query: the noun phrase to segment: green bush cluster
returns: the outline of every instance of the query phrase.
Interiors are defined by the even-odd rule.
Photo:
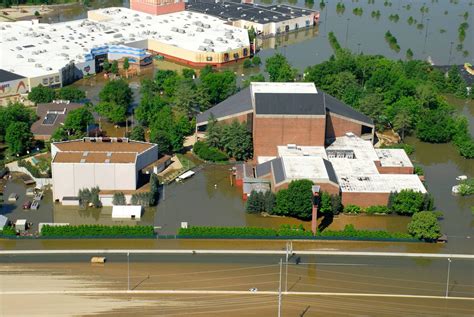
[[[387,206],[383,205],[373,205],[375,206],[370,206],[364,209],[367,214],[386,214],[390,213],[390,211]]]
[[[228,158],[226,154],[218,149],[214,147],[207,145],[205,142],[199,141],[194,144],[193,148],[193,152],[200,158],[206,161],[219,162],[225,161],[229,159]]]
[[[100,208],[102,205],[99,196],[100,188],[98,187],[94,187],[90,189],[88,188],[80,189],[78,193],[78,195],[80,202],[81,208],[87,208],[88,205],[91,204],[96,208]]]
[[[428,242],[434,241],[441,236],[441,228],[438,222],[438,214],[428,211],[423,211],[413,215],[411,222],[407,225],[408,232],[414,237],[420,240],[430,241]]]
[[[0,231],[0,237],[2,236],[7,237],[16,236],[16,232],[15,229],[11,226],[7,226],[3,228],[4,229]]]
[[[336,215],[340,213],[342,209],[342,206],[341,199],[340,195],[330,195],[329,193],[322,191],[324,192],[320,192],[320,196],[319,207],[318,211],[326,215],[331,214]]]
[[[462,181],[459,188],[459,194],[463,196],[473,195],[474,193],[474,178],[470,178],[466,180],[464,180]]]
[[[344,206],[344,210],[343,208],[344,213],[353,214],[358,214],[362,212],[362,208],[359,206],[354,205],[351,204]]]
[[[334,33],[333,32],[329,32],[328,36],[329,42],[334,51],[337,51],[341,49],[342,48]]]
[[[276,200],[275,194],[269,190],[264,192],[252,190],[246,202],[246,210],[248,213],[252,213],[265,212],[272,213],[275,206]]]
[[[282,225],[279,229],[250,227],[192,227],[179,229],[178,235],[183,237],[202,238],[213,238],[211,237],[220,238],[233,237],[237,238],[254,237],[313,237],[312,232],[304,229],[302,225],[298,226]],[[344,229],[339,231],[327,230],[317,233],[316,237],[354,238],[367,239],[413,239],[412,235],[405,233],[381,231],[359,230],[355,229],[353,225],[346,225]]]
[[[125,196],[123,192],[117,192],[113,194],[113,198],[112,203],[114,205],[126,205],[126,200]]]
[[[41,235],[44,237],[78,238],[83,237],[154,237],[154,231],[153,226],[116,226],[94,225],[79,225],[75,226],[71,225],[63,226],[50,226],[46,225],[42,227]]]
[[[51,171],[48,167],[45,173],[43,173],[43,172],[38,166],[34,165],[29,161],[24,160],[20,160],[19,162],[18,160],[18,166],[26,168],[31,174],[33,177],[38,178],[50,178],[51,176]]]
[[[400,50],[400,47],[395,36],[392,35],[390,31],[387,31],[385,34],[385,38],[386,40],[389,44],[391,48],[397,52],[401,51]]]
[[[229,125],[221,122],[219,124],[216,119],[211,115],[208,120],[208,123],[206,131],[206,143],[209,147],[213,147],[225,153],[229,157],[233,158],[238,161],[245,161],[252,157],[253,153],[252,133],[250,131],[246,123],[241,123],[234,119]]]
[[[300,180],[291,181],[287,189],[280,189],[276,195],[276,204],[272,214],[295,217],[304,220],[311,219],[312,215],[312,205],[313,195],[312,190],[313,182],[309,180],[304,179]]]
[[[426,193],[425,194],[411,190],[402,190],[399,192],[392,192],[389,197],[388,208],[391,211],[403,215],[412,215],[418,212],[423,211],[431,211],[434,206],[433,198],[430,194]]]
[[[136,193],[131,196],[131,204],[134,205],[139,205],[144,207],[148,207],[152,205],[152,196],[151,192],[139,192],[141,193]]]

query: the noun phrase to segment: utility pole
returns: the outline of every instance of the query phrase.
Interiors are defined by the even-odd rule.
[[[290,243],[291,242],[287,241],[286,246],[286,265],[285,270],[286,268],[285,277],[285,292],[289,291],[288,290],[288,263],[290,252]]]
[[[282,289],[282,259],[280,259],[280,269],[279,282],[279,286],[278,303],[278,317],[281,317],[281,313],[282,295],[281,293]]]
[[[451,40],[450,50],[449,54],[448,65],[450,65],[451,59],[452,50],[454,42],[452,41]]]
[[[129,255],[130,255],[128,251],[127,254],[127,291],[131,290],[130,289],[130,277],[129,262]]]
[[[327,14],[328,10],[327,5],[328,7],[328,1],[326,1],[325,14],[324,25],[325,23],[324,27],[325,25],[325,33],[327,37]]]
[[[449,257],[448,259],[448,267],[447,276],[446,287],[445,298],[448,298],[449,288],[450,272],[451,259]]]
[[[424,43],[423,52],[424,54],[426,51],[426,45],[427,41],[428,31],[429,26],[430,18],[427,18],[427,23],[425,33]]]

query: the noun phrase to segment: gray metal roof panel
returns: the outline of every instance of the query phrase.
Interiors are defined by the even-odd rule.
[[[271,161],[269,161],[256,165],[255,169],[256,175],[256,177],[261,177],[267,175],[271,173]]]
[[[198,115],[196,120],[198,125],[207,122],[212,113],[216,119],[228,116],[236,115],[236,114],[252,110],[252,105],[250,89],[249,87],[244,89],[231,96],[225,100],[211,108]]]
[[[328,111],[339,115],[359,121],[367,124],[373,126],[374,124],[373,120],[369,117],[361,113],[349,106],[345,104],[341,101],[330,95],[325,93],[321,93],[321,95],[324,95],[325,105]]]
[[[10,72],[3,69],[0,69],[0,82],[3,82],[15,80],[25,78],[24,76],[19,75],[15,73]]]
[[[338,184],[338,180],[336,174],[336,173],[331,162],[325,159],[323,159],[323,162],[325,166],[330,182],[331,181],[337,184]]]
[[[308,93],[255,93],[255,114],[272,115],[326,115],[323,98],[322,94]]]
[[[271,161],[272,165],[273,174],[275,181],[276,184],[283,182],[286,178],[284,170],[283,163],[281,158],[277,158]]]

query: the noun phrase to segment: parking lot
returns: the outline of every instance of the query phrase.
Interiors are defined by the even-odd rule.
[[[22,179],[15,175],[5,183],[3,190],[3,197],[4,201],[1,208],[0,214],[6,216],[13,223],[15,223],[17,219],[26,219],[28,223],[32,223],[32,226],[28,233],[33,234],[37,233],[38,229],[38,223],[43,222],[53,222],[53,207],[51,195],[47,191],[39,203],[39,207],[37,210],[29,209],[23,209],[24,203],[28,201],[33,202],[33,196],[27,196],[26,193],[27,188],[34,188],[34,186],[27,186],[24,184]],[[18,198],[15,202],[7,200],[12,193],[18,194]]]

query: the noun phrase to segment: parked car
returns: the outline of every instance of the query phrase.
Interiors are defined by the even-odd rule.
[[[30,209],[32,204],[32,202],[30,201],[25,201],[23,204],[23,209]]]
[[[8,201],[14,202],[19,198],[17,194],[15,193],[11,193],[8,198]]]

